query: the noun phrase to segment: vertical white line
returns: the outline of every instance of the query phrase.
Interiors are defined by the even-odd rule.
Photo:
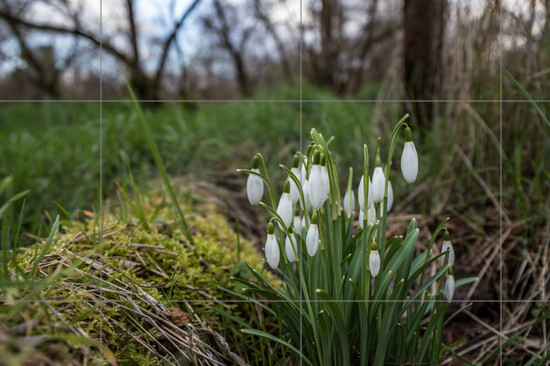
[[[102,190],[103,173],[102,168],[102,135],[103,97],[103,92],[102,88],[103,82],[103,72],[102,65],[103,49],[102,44],[103,38],[102,15],[102,0],[100,0],[100,23],[99,66],[99,73],[100,71],[99,80],[99,108],[100,112],[99,125],[99,142],[100,146],[99,151],[99,211],[100,223],[99,232],[100,260],[103,257],[102,252],[103,218],[103,208],[102,199],[103,195]],[[100,301],[99,305],[100,315],[100,359],[103,360],[103,352],[102,354],[103,347],[102,318],[103,320],[102,307],[103,304],[102,299],[102,271],[100,271],[100,284],[99,288],[100,294]]]
[[[503,366],[503,332],[503,279],[502,275],[503,265],[503,229],[502,225],[503,219],[503,186],[503,179],[502,170],[503,166],[502,161],[502,153],[499,153],[499,204],[501,208],[501,212],[499,214],[499,248],[500,252],[499,275],[499,325],[500,329],[499,342],[499,364]],[[502,152],[503,109],[502,81],[503,71],[503,60],[502,37],[502,2],[499,2],[499,59],[500,63],[499,76],[499,135],[500,149]]]

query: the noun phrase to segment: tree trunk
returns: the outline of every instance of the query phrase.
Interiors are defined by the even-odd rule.
[[[444,32],[444,15],[447,4],[446,0],[404,0],[404,50],[405,88],[408,98],[412,100],[432,100],[440,98],[440,94],[443,74],[443,60],[442,55]],[[429,127],[437,115],[437,109],[438,103],[422,102],[412,104],[411,113],[421,126]]]

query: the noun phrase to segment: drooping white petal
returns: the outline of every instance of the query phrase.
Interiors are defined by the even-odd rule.
[[[385,178],[384,173],[381,167],[376,167],[373,174],[372,181],[372,187],[373,201],[377,203],[382,202],[384,197],[385,182]]]
[[[325,187],[325,181],[324,181],[322,169],[320,165],[313,165],[309,181],[309,194],[312,206],[316,209],[320,209],[323,205],[327,197]]]
[[[449,275],[448,274],[447,279],[445,286],[445,295],[448,301],[451,302],[454,294],[455,288],[455,282],[454,277],[453,275]]]
[[[306,226],[306,222],[305,217],[304,215],[301,219],[301,228],[303,229],[307,229]]]
[[[293,179],[289,176],[290,186],[290,193],[291,199],[293,204],[296,204],[300,196],[299,190],[296,184]],[[300,177],[300,173],[298,169],[299,168],[292,168],[291,171],[298,179]]]
[[[452,266],[450,267],[454,266],[455,260],[455,255],[453,247],[451,242],[444,239],[441,251],[443,253],[448,250],[449,250],[448,259],[448,263]],[[442,256],[441,260],[443,264],[445,260],[445,256]]]
[[[285,242],[285,251],[287,258],[289,262],[295,262],[296,258],[294,250],[296,250],[296,254],[298,249],[299,248],[295,247],[297,241],[293,238],[291,241],[290,236],[287,236]]]
[[[308,253],[310,256],[314,256],[318,248],[319,238],[319,234],[318,225],[314,224],[311,224],[307,233],[306,238],[306,244]]]
[[[359,216],[358,220],[359,226],[362,230],[364,227],[364,214],[361,208],[359,211]]]
[[[379,274],[380,268],[380,258],[378,250],[372,250],[369,257],[369,263],[371,274],[374,278],[375,277]]]
[[[263,180],[259,177],[255,175],[249,174],[247,181],[247,194],[250,204],[254,206],[259,204],[263,196],[264,189]],[[252,169],[253,172],[259,173],[259,169]]]
[[[274,269],[278,267],[280,255],[279,247],[276,240],[275,236],[272,234],[268,234],[265,246],[265,254],[268,264]]]
[[[282,193],[277,209],[277,214],[280,216],[287,228],[289,228],[292,222],[293,216],[293,210],[291,198],[289,193]]]
[[[388,192],[387,207],[387,211],[385,212],[389,212],[391,209],[393,205],[394,199],[393,189],[392,186],[391,181],[388,181]]]
[[[301,216],[294,216],[293,221],[293,231],[299,235],[302,235],[302,218],[299,217]]]
[[[347,191],[344,197],[343,206],[347,217],[349,217],[353,215],[355,207],[355,196],[354,192],[350,190],[351,191]]]
[[[360,182],[358,190],[358,199],[361,210],[366,211],[367,208],[365,208],[364,201],[364,176],[362,176]],[[367,200],[367,206],[369,207],[371,206],[373,202],[372,193],[372,182],[369,176],[369,188]]]
[[[326,166],[321,166],[323,182],[323,186],[325,191],[325,196],[329,197],[328,196],[330,192],[330,186],[329,179],[328,170]]]
[[[367,223],[368,225],[372,225],[376,223],[377,218],[376,209],[375,205],[374,204],[369,208],[367,216]]]
[[[305,201],[305,206],[306,212],[309,212],[311,208],[311,201],[309,193],[309,182],[307,179],[303,185],[303,193]],[[300,203],[301,207],[303,207],[301,201],[301,196],[300,198]]]
[[[307,179],[307,173],[306,168],[308,159],[306,155],[304,158],[304,162],[301,167],[300,171],[300,175],[299,177],[302,185],[303,187]]]
[[[418,155],[415,147],[414,142],[410,141],[404,144],[403,153],[401,157],[401,170],[404,178],[408,183],[412,183],[416,180],[418,173]]]

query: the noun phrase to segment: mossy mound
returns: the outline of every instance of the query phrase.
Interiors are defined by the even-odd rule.
[[[153,365],[160,364],[244,364],[244,360],[229,350],[236,350],[246,359],[255,351],[250,338],[242,337],[237,327],[218,314],[224,312],[249,325],[253,314],[257,318],[269,318],[269,314],[256,314],[250,303],[235,301],[240,290],[231,279],[232,275],[250,278],[249,266],[263,272],[264,259],[252,243],[239,237],[225,218],[197,192],[179,192],[182,207],[193,238],[193,244],[187,239],[173,207],[159,188],[144,195],[135,194],[131,201],[122,189],[119,202],[106,203],[102,226],[100,216],[87,212],[88,218],[83,221],[64,221],[50,240],[40,240],[35,246],[10,254],[9,270],[10,278],[0,288],[0,298],[8,300],[0,304],[0,351],[8,365],[101,364]],[[262,273],[275,282],[270,273]]]

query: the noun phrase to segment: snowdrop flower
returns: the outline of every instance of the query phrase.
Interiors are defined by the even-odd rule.
[[[292,222],[293,216],[293,212],[292,203],[290,195],[290,184],[288,180],[284,184],[283,194],[281,196],[277,209],[277,213],[281,218],[287,228],[289,228]]]
[[[352,190],[348,190],[344,196],[343,207],[347,217],[351,217],[353,215],[355,207],[355,195],[353,191]]]
[[[302,233],[302,218],[300,218],[300,213],[298,207],[295,211],[295,212],[293,220],[293,231],[299,235],[303,234]]]
[[[293,179],[289,176],[288,178],[290,182],[290,194],[292,201],[293,205],[297,203],[300,196],[299,188],[298,187]],[[299,156],[297,153],[294,157],[293,164],[293,168],[292,166],[291,171],[296,177],[296,178],[300,179],[300,172],[298,168],[299,164]]]
[[[413,141],[412,140],[412,133],[410,128],[406,126],[405,133],[406,141],[404,145],[403,152],[401,158],[401,170],[404,178],[408,183],[412,183],[416,180],[418,173],[418,155]]]
[[[305,208],[306,212],[309,212],[312,206],[310,197],[309,192],[309,182],[310,181],[306,180],[303,186],[303,193],[305,201]],[[301,197],[300,198],[300,204],[303,208]]]
[[[389,212],[391,209],[393,205],[394,199],[393,190],[392,186],[391,181],[388,180],[388,192],[387,207],[387,211],[385,212]]]
[[[371,250],[369,258],[369,265],[370,271],[372,276],[375,277],[379,274],[380,268],[380,258],[379,253],[377,249],[377,244],[373,241],[371,245]]]
[[[326,164],[326,159],[324,154],[321,154],[321,167],[323,183],[323,186],[325,190],[325,195],[327,198],[330,192],[330,186],[328,170]]]
[[[385,182],[385,178],[384,173],[381,166],[377,166],[374,171],[372,179],[372,191],[373,191],[372,195],[373,201],[377,203],[382,202],[384,198]]]
[[[368,186],[367,207],[365,207],[364,198],[364,176],[362,176],[359,184],[358,193],[358,199],[360,208],[362,211],[366,211],[369,207],[370,208],[373,203],[372,192],[372,182],[369,176],[368,181],[369,179]]]
[[[296,257],[295,252],[295,250],[297,254],[298,249],[296,246],[296,240],[294,235],[293,234],[292,229],[290,229],[285,241],[285,251],[288,261],[292,263],[296,261]]]
[[[305,156],[303,156],[303,162],[301,168],[300,177],[300,181],[302,185],[303,188],[307,179],[307,171],[308,157],[311,151],[315,145],[316,144],[312,141],[309,145]]]
[[[274,269],[278,267],[280,257],[280,253],[278,244],[276,239],[274,235],[274,229],[271,221],[268,225],[268,232],[267,239],[265,245],[265,254],[268,264]]]
[[[264,190],[263,180],[257,175],[249,174],[247,182],[247,194],[250,204],[254,206],[258,205],[261,200],[263,196]],[[252,171],[259,174],[259,157],[256,155],[253,160],[253,166]]]
[[[454,267],[455,259],[455,255],[452,244],[450,240],[450,236],[447,230],[445,228],[444,239],[441,251],[443,253],[447,251],[449,251],[448,256],[448,262],[452,268],[453,265]],[[445,256],[441,256],[442,263],[446,262],[445,261]]]
[[[369,225],[373,225],[376,223],[377,219],[376,209],[375,205],[373,205],[369,208],[367,216],[367,224]]]
[[[309,183],[309,195],[313,208],[317,209],[317,210],[321,208],[325,202],[327,197],[325,185],[325,180],[320,162],[320,154],[317,150],[314,155],[313,164],[310,176]]]
[[[318,223],[318,217],[316,212],[314,212],[311,223],[306,236],[306,245],[308,253],[311,257],[315,255],[318,248],[319,238],[319,231],[317,223]]]
[[[449,303],[450,301],[451,303],[454,294],[455,288],[455,282],[453,274],[452,269],[449,268],[449,270],[445,286],[445,295]]]
[[[359,213],[358,223],[360,228],[363,229],[364,227],[364,214],[362,210],[360,208]]]

